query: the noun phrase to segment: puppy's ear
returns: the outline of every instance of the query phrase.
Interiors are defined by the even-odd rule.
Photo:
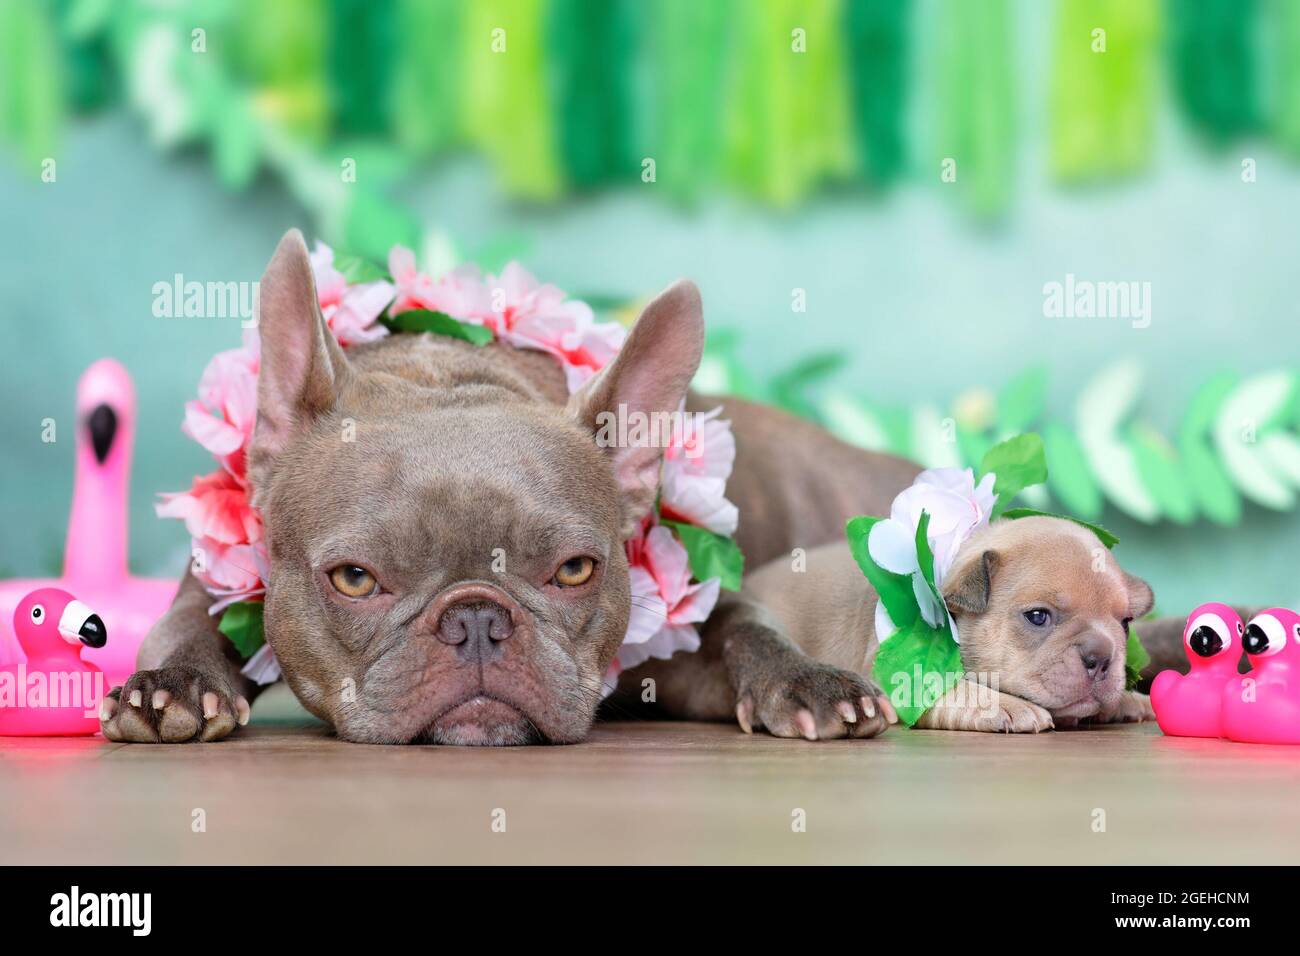
[[[999,554],[992,550],[985,550],[977,557],[956,566],[945,585],[943,595],[948,607],[954,614],[967,613],[981,614],[987,610],[992,588],[992,581],[999,563]]]
[[[569,399],[568,412],[595,434],[606,416],[647,415],[677,412],[702,357],[704,337],[701,297],[694,283],[680,280],[652,301],[637,320],[616,358]],[[633,447],[606,447],[623,497],[623,534],[628,538],[653,504],[657,492],[663,449],[653,442]]]
[[[1154,596],[1152,588],[1142,579],[1127,572],[1122,572],[1129,597],[1129,616],[1136,620],[1141,618],[1150,612],[1154,604]]]
[[[250,449],[250,469],[259,472],[309,426],[313,419],[334,407],[342,380],[347,373],[347,362],[320,312],[309,255],[301,233],[296,229],[288,231],[280,242],[260,282],[258,301],[258,326],[261,352],[257,401],[257,417]]]

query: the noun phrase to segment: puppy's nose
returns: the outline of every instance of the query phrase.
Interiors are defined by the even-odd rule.
[[[1091,635],[1078,647],[1083,666],[1090,679],[1097,681],[1104,679],[1110,668],[1113,655],[1113,643],[1107,638],[1100,635]]]
[[[466,653],[479,654],[489,651],[498,643],[507,639],[513,634],[514,627],[510,613],[500,605],[486,600],[468,600],[450,606],[442,614],[438,622],[437,638],[444,643],[458,647]]]

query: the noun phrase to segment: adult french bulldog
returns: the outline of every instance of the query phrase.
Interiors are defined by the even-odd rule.
[[[507,744],[579,741],[587,733],[601,698],[601,681],[624,636],[629,613],[629,577],[623,545],[655,502],[662,450],[654,447],[599,447],[595,437],[600,412],[674,413],[685,396],[691,411],[723,405],[737,439],[737,458],[727,493],[743,515],[737,541],[752,564],[839,537],[852,514],[882,512],[919,471],[910,462],[849,447],[810,423],[752,404],[686,396],[704,344],[701,301],[693,284],[678,282],[645,308],[615,360],[571,397],[559,366],[543,354],[495,344],[480,348],[446,337],[400,334],[342,353],[320,315],[306,246],[296,229],[282,239],[260,284],[258,416],[248,459],[255,504],[262,510],[270,559],[264,618],[267,638],[297,699],[349,741],[385,743]],[[877,735],[894,716],[875,685],[860,673],[812,659],[798,650],[760,606],[744,595],[727,595],[701,630],[701,650],[624,672],[619,686],[635,689],[655,677],[661,715],[726,720],[738,711],[776,733],[796,734],[810,720],[818,737]],[[172,606],[141,645],[137,672],[105,699],[101,729],[110,740],[140,742],[215,741],[247,721],[256,686],[240,673],[240,660],[209,612],[211,598],[188,573]]]
[[[917,727],[947,730],[1037,732],[1085,720],[1100,722],[1142,720],[1153,716],[1147,696],[1124,688],[1128,625],[1150,611],[1154,596],[1145,581],[1123,570],[1091,531],[1071,521],[1047,516],[996,521],[972,535],[959,551],[942,589],[945,601],[958,626],[963,671],[973,678],[958,683],[919,719]],[[747,578],[746,591],[766,608],[800,648],[816,660],[869,675],[879,644],[875,632],[876,593],[855,563],[847,544],[830,544],[808,553],[805,571],[795,571],[790,560],[773,561]],[[898,690],[909,695],[917,691],[907,679]]]

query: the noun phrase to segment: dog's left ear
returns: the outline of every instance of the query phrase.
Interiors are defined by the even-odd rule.
[[[1154,596],[1152,588],[1142,579],[1127,572],[1122,571],[1129,598],[1129,616],[1136,620],[1140,619],[1150,612],[1154,604]]]
[[[257,398],[257,416],[249,452],[249,471],[257,488],[274,458],[300,437],[317,417],[333,409],[349,365],[319,309],[309,253],[301,233],[294,228],[283,236],[259,284],[258,329],[261,343]]]
[[[677,412],[701,360],[704,338],[701,296],[693,283],[682,280],[665,290],[644,309],[615,359],[569,399],[568,412],[596,435],[613,416],[644,415],[652,422],[657,414]],[[623,537],[630,537],[656,499],[663,450],[653,439],[632,448],[603,443],[623,495]]]
[[[945,602],[954,614],[968,613],[983,614],[987,609],[991,595],[992,581],[999,564],[999,554],[992,550],[984,550],[978,558],[968,559],[965,563],[955,567],[944,587],[943,594]]]

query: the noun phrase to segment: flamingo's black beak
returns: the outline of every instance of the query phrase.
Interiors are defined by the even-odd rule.
[[[73,599],[67,606],[61,616],[58,628],[60,635],[68,642],[74,644],[78,641],[92,648],[104,647],[107,640],[106,628],[101,618],[82,602]]]
[[[95,456],[100,464],[104,463],[111,449],[118,424],[117,416],[113,409],[106,404],[100,404],[93,409],[87,418],[86,422]]]

